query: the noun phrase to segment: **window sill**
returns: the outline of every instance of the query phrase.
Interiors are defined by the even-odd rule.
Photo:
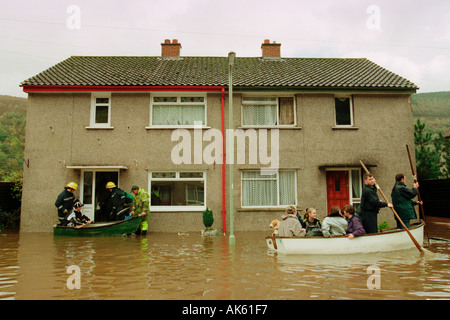
[[[259,212],[263,211],[268,212],[279,212],[283,213],[285,210],[287,206],[285,207],[252,207],[247,208],[247,207],[235,209],[239,212]]]
[[[85,127],[86,129],[91,130],[112,130],[115,128],[113,127],[104,127],[88,126],[90,127]]]
[[[194,206],[196,207],[187,208],[189,207],[180,207],[174,208],[166,207],[162,208],[150,207],[150,212],[181,212],[179,213],[188,212],[202,212],[207,209],[204,207]]]
[[[170,126],[146,126],[145,129],[148,130],[157,130],[178,129],[211,129],[211,127],[209,126]]]
[[[241,126],[237,128],[240,129],[272,129],[291,130],[301,130],[302,128],[303,127],[291,126]]]
[[[331,128],[333,129],[331,130],[358,130],[359,128],[360,127],[340,126],[335,126]]]

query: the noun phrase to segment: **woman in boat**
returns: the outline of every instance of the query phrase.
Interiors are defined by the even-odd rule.
[[[303,229],[301,224],[297,216],[297,210],[296,206],[292,205],[286,209],[284,214],[282,215],[278,231],[278,236],[284,237],[299,236],[305,236],[305,229]]]
[[[330,209],[330,213],[329,216],[325,217],[322,223],[322,232],[324,237],[339,236],[346,235],[348,224],[344,217],[342,216],[340,208],[336,206],[332,206]]]
[[[350,204],[346,204],[343,209],[345,218],[348,224],[347,230],[347,234],[349,239],[352,239],[356,237],[364,235],[365,233],[362,223],[358,216],[354,215],[354,207]]]
[[[316,209],[312,208],[308,208],[304,216],[304,222],[306,230],[306,236],[323,236],[322,232],[321,228],[322,228],[320,221],[316,218],[317,214]]]

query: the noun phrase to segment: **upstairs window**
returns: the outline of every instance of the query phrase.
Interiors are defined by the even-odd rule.
[[[335,97],[335,123],[336,127],[352,127],[353,125],[353,110],[352,101],[351,97]]]
[[[160,95],[156,96],[152,96],[151,105],[151,112],[150,127],[193,127],[195,124],[200,123],[204,126],[206,125],[206,95],[197,95],[193,96],[187,95]]]
[[[242,102],[242,125],[254,127],[263,126],[295,126],[295,108],[294,97],[243,97]]]
[[[108,93],[95,93],[97,94],[92,94],[91,99],[90,127],[95,128],[111,128],[111,95]]]

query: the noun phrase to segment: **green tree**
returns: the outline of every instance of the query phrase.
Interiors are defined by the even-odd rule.
[[[25,114],[13,111],[11,112],[7,112],[0,115],[0,168],[8,172],[11,171],[22,170],[23,160],[23,156],[25,141]]]
[[[433,140],[433,144],[435,149],[438,153],[440,156],[440,178],[450,178],[450,141],[449,139],[445,139],[442,133],[439,133],[437,137]]]
[[[415,132],[414,131],[417,172],[417,176],[419,180],[428,179],[436,179],[448,177],[449,147],[449,142],[443,137],[442,133],[438,134],[437,137],[431,133],[425,130],[426,124],[417,119],[415,126],[414,124]]]

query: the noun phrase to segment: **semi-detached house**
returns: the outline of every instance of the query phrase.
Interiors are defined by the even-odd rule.
[[[78,183],[77,197],[85,204],[84,213],[98,221],[104,219],[105,184],[112,180],[128,193],[132,185],[156,191],[151,200],[150,231],[197,231],[202,229],[202,211],[207,207],[214,211],[214,228],[229,231],[230,206],[229,165],[223,162],[225,155],[233,159],[233,210],[235,231],[267,230],[271,220],[280,216],[287,205],[296,204],[300,210],[315,207],[321,219],[326,215],[330,206],[351,203],[358,208],[362,186],[361,160],[367,165],[386,194],[393,187],[395,173],[409,171],[409,162],[404,145],[414,145],[413,122],[410,97],[419,88],[410,81],[364,58],[281,58],[280,44],[266,40],[261,45],[262,55],[258,57],[236,57],[232,69],[232,90],[234,153],[228,151],[222,138],[229,127],[229,57],[182,56],[180,42],[166,40],[161,44],[162,56],[73,56],[21,83],[28,96],[28,101],[21,231],[49,231],[57,221],[55,199],[69,181]],[[382,208],[380,219],[393,223],[392,212]],[[269,167],[273,169],[269,173],[259,169]]]

